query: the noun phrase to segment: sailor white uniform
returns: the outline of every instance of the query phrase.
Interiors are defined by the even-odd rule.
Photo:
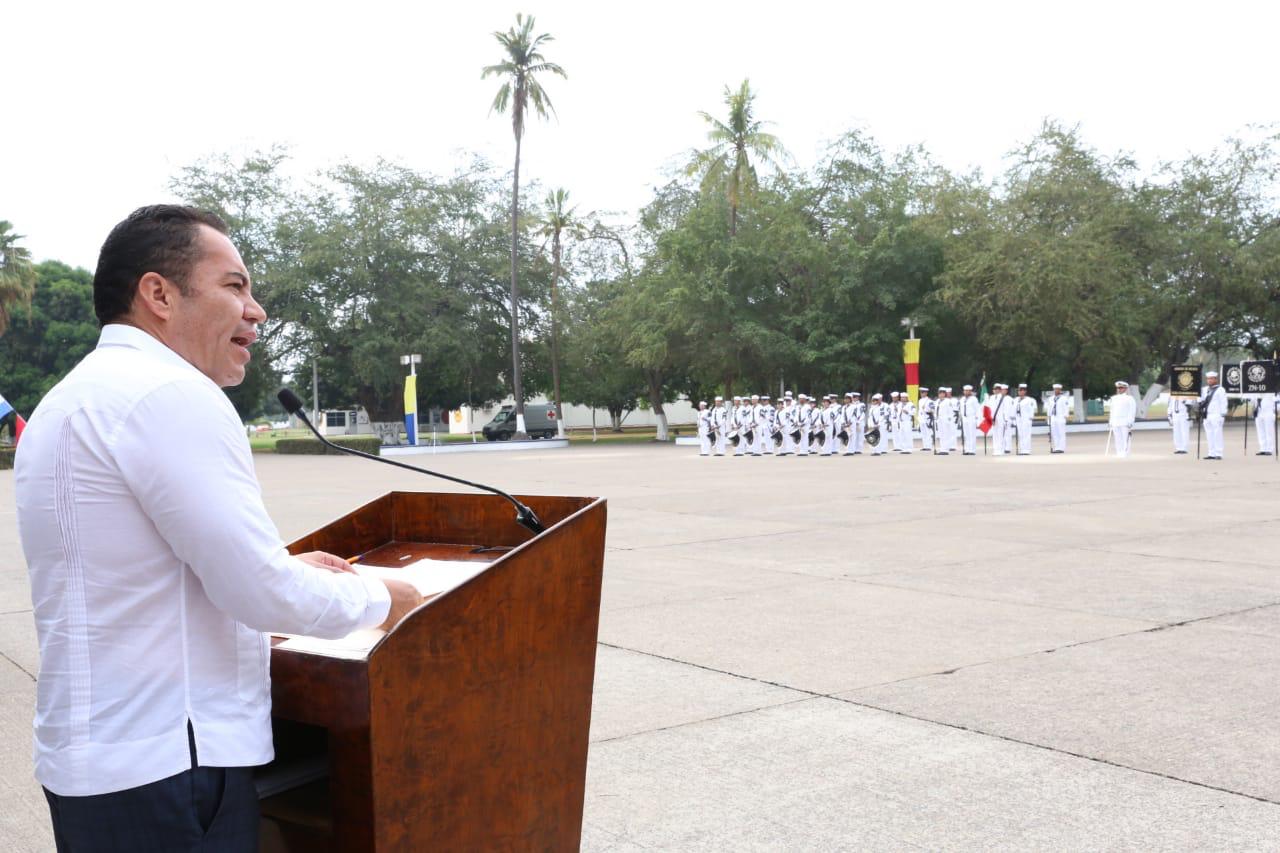
[[[955,427],[956,401],[950,396],[948,388],[944,386],[939,388],[939,396],[933,407],[933,437],[938,455],[949,455]]]
[[[840,432],[840,406],[836,406],[836,397],[828,397],[826,409],[822,409],[822,428],[827,437],[822,446],[822,456],[835,456],[840,447],[840,439],[836,438],[836,433]]]
[[[875,394],[871,405],[868,410],[868,424],[869,430],[879,430],[879,439],[871,452],[871,456],[879,456],[884,454],[887,441],[887,436],[889,429],[890,407],[884,403],[881,394]]]
[[[789,397],[782,402],[782,407],[777,410],[776,423],[781,432],[781,443],[775,455],[782,456],[791,454],[794,450],[794,444],[791,439],[793,403]]]
[[[730,413],[722,397],[716,396],[715,405],[712,411],[712,422],[715,432],[715,439],[714,443],[716,456],[725,456],[727,444],[727,433],[730,428]]]
[[[700,401],[697,416],[697,427],[701,456],[709,456],[711,452],[712,415],[705,401]]]
[[[748,435],[751,431],[751,417],[749,403],[740,398],[735,409],[735,426],[738,436],[738,442],[734,456],[740,457],[749,455],[751,440]]]
[[[982,407],[990,411],[992,420],[990,429],[988,433],[991,443],[993,455],[1000,455],[1004,453],[1003,431],[1004,415],[1004,408],[1007,402],[1004,398],[1001,383],[995,383],[990,394],[982,403]]]
[[[810,441],[810,454],[820,454],[824,445],[826,435],[823,424],[824,419],[823,412],[823,407],[815,402],[810,408],[808,414]]]
[[[861,400],[861,394],[857,392],[852,392],[853,402],[848,408],[848,418],[850,422],[850,443],[846,452],[854,454],[861,454],[864,448],[865,443],[866,413],[867,407]]]
[[[1116,382],[1117,393],[1110,399],[1109,424],[1116,456],[1121,458],[1129,456],[1130,446],[1130,438],[1137,411],[1136,402],[1128,392],[1128,384],[1124,382]]]
[[[799,401],[795,418],[797,429],[800,434],[796,452],[797,456],[808,456],[810,448],[810,414],[812,407],[807,395],[802,394],[798,397]]]
[[[1190,429],[1190,415],[1189,406],[1195,405],[1179,398],[1171,398],[1168,405],[1167,418],[1171,426],[1175,454],[1184,454],[1188,452]]]
[[[914,441],[913,434],[916,408],[907,394],[903,393],[900,397],[898,416],[898,435],[897,446],[900,452],[907,454],[913,453]]]
[[[929,388],[921,387],[919,391],[921,395],[918,402],[918,408],[921,438],[921,450],[926,451],[932,451],[936,432],[936,401],[929,396]]]
[[[1045,402],[1045,413],[1050,432],[1051,453],[1065,453],[1066,447],[1066,421],[1070,406],[1070,398],[1062,392],[1062,385],[1054,383],[1053,387],[1054,395]]]
[[[1203,388],[1201,393],[1203,417],[1203,426],[1208,445],[1207,459],[1222,459],[1224,451],[1223,438],[1223,427],[1228,408],[1227,394],[1218,381],[1218,372],[1210,371],[1205,374],[1206,378],[1215,380]]]
[[[1027,389],[1026,384],[1019,384],[1019,396],[1013,399],[1013,415],[1012,419],[1017,440],[1017,455],[1030,455],[1032,446],[1031,437],[1031,431],[1034,416],[1038,407],[1034,399],[1025,393]]]
[[[959,401],[959,410],[961,430],[963,437],[963,452],[967,455],[976,455],[977,436],[979,432],[978,425],[981,418],[981,406],[977,397],[972,394],[972,386],[966,384],[962,389],[964,394]]]
[[[773,406],[771,399],[767,396],[762,396],[761,413],[762,426],[761,431],[761,445],[764,453],[771,455],[775,452],[775,446],[774,437],[777,424],[777,413]]]
[[[1257,455],[1274,455],[1276,449],[1275,444],[1276,416],[1276,394],[1259,394],[1254,397],[1255,413],[1255,425],[1259,448]]]

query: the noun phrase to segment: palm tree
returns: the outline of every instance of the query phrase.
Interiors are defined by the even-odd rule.
[[[704,111],[698,114],[711,126],[707,137],[713,144],[711,148],[696,152],[688,168],[689,174],[702,173],[704,185],[724,182],[731,215],[731,234],[736,235],[738,212],[743,195],[753,189],[757,183],[756,170],[750,159],[752,155],[764,162],[776,166],[776,158],[785,154],[777,137],[761,129],[767,122],[755,119],[753,112],[755,93],[751,91],[748,80],[744,79],[736,92],[725,86],[724,101],[728,109],[728,122],[723,122]]]
[[[12,233],[12,224],[6,221],[0,221],[0,335],[6,330],[11,316],[10,308],[19,303],[29,305],[33,294],[37,276],[32,264],[29,249],[15,245],[23,236]]]
[[[516,438],[526,438],[524,427],[524,408],[519,349],[518,289],[517,267],[518,253],[519,167],[526,110],[530,108],[540,117],[545,118],[555,108],[535,75],[548,73],[567,78],[565,71],[557,64],[546,61],[539,49],[554,38],[548,34],[533,35],[534,18],[516,14],[516,25],[505,33],[497,32],[493,34],[507,54],[503,61],[482,69],[482,79],[494,76],[506,78],[492,102],[491,112],[505,113],[510,108],[515,145],[511,215],[511,278],[510,303],[513,368],[513,389],[517,418]]]
[[[545,211],[540,223],[539,235],[551,240],[553,267],[551,290],[551,360],[555,408],[559,436],[564,437],[564,425],[560,386],[558,332],[559,309],[558,300],[558,286],[562,273],[562,239],[567,236],[580,239],[586,235],[586,228],[574,214],[575,208],[566,209],[569,193],[563,189],[557,189],[547,194],[545,202]]]

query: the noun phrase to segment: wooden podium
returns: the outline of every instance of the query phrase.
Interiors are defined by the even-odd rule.
[[[291,648],[290,640],[274,637],[271,659],[276,760],[260,772],[262,851],[578,850],[580,841],[606,524],[605,500],[594,498],[521,496],[548,529],[536,537],[515,522],[515,508],[495,495],[392,492],[294,542],[290,553],[323,550],[346,557],[360,555],[361,565],[397,567],[423,560],[479,561],[487,565],[473,577],[427,601],[366,651],[337,654]]]

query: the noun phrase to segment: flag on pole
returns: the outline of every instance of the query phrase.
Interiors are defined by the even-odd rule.
[[[907,392],[909,398],[913,404],[917,403],[919,398],[919,382],[920,338],[911,338],[903,341],[903,354]]]
[[[2,419],[14,410],[13,406],[7,402],[1,394],[0,396],[0,419]]]
[[[0,395],[0,421],[10,413],[14,413],[16,422],[14,435],[15,447],[20,439],[27,423],[22,417],[4,397]]]
[[[15,447],[16,447],[21,438],[27,422],[22,417],[22,416],[15,413],[16,420],[15,439]]]
[[[404,395],[405,426],[409,445],[418,445],[416,376],[415,375],[406,376]]]

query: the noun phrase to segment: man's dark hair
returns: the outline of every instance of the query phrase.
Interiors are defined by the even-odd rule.
[[[193,207],[177,205],[153,205],[137,209],[113,228],[101,249],[93,282],[94,311],[101,325],[107,325],[129,313],[140,278],[148,272],[157,273],[174,282],[184,294],[188,293],[188,278],[192,268],[199,258],[198,237],[199,225],[206,225],[223,234],[228,234],[228,226],[217,214]]]

